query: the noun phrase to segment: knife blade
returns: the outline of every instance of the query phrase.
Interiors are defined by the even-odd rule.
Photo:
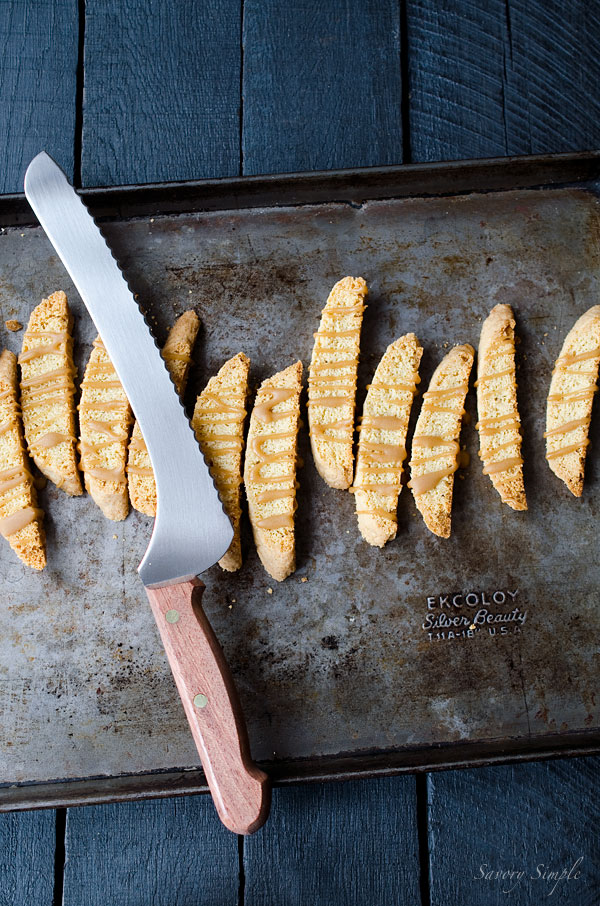
[[[25,194],[38,219],[72,279],[95,324],[139,422],[153,466],[157,490],[157,512],[151,539],[138,571],[144,584],[217,810],[223,823],[236,833],[251,833],[263,824],[269,812],[270,792],[268,777],[252,763],[245,724],[235,687],[221,648],[199,603],[204,586],[196,577],[226,553],[234,534],[175,387],[141,310],[97,224],[62,171],[45,151],[32,160],[25,174]]]
[[[233,536],[231,526],[214,488],[214,484],[158,348],[138,304],[97,225],[62,171],[47,153],[42,152],[30,163],[25,176],[25,193],[37,217],[69,273],[95,324],[139,422],[153,466],[157,488],[157,514],[150,544],[138,569],[144,585],[151,588],[186,580],[212,566],[227,551]]]

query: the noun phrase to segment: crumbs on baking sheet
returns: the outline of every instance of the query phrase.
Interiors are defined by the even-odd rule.
[[[22,323],[17,320],[11,319],[5,321],[5,326],[7,330],[15,332],[20,331],[23,327]]]

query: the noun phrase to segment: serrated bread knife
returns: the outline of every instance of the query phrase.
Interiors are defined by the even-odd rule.
[[[61,169],[44,151],[32,160],[25,175],[25,194],[40,223],[68,271],[95,324],[139,422],[153,466],[157,490],[157,514],[150,543],[138,570],[146,590],[221,822],[235,833],[248,834],[258,829],[267,818],[270,804],[269,778],[251,762],[245,724],[234,684],[219,644],[199,603],[204,586],[196,577],[223,556],[233,537],[232,529],[167,368],[142,313],[97,225]]]

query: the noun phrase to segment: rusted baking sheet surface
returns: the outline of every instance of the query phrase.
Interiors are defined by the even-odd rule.
[[[331,285],[344,274],[364,275],[370,288],[363,335],[359,401],[386,345],[404,332],[415,331],[425,347],[422,388],[450,344],[477,343],[482,320],[494,303],[511,303],[517,317],[519,378],[529,513],[516,514],[502,504],[478,462],[473,392],[466,405],[473,417],[462,432],[473,462],[456,480],[452,538],[443,541],[428,533],[406,488],[400,498],[398,539],[379,552],[359,538],[352,495],[326,487],[316,474],[303,433],[298,516],[298,571],[280,586],[265,575],[246,533],[244,567],[234,576],[214,568],[206,574],[205,606],[238,682],[255,757],[269,765],[322,764],[344,752],[359,759],[363,772],[381,762],[374,753],[389,752],[397,765],[427,763],[429,749],[441,743],[449,754],[490,740],[506,756],[558,739],[598,739],[598,640],[600,636],[598,529],[600,502],[600,422],[595,418],[583,499],[574,500],[546,466],[542,437],[546,394],[554,359],[572,322],[600,298],[599,203],[592,185],[434,198],[413,198],[137,218],[105,223],[105,231],[162,339],[174,317],[193,304],[203,321],[191,391],[203,385],[225,359],[243,349],[251,358],[253,384],[300,358],[308,364],[320,313]],[[0,744],[0,801],[36,801],[36,785],[50,782],[98,778],[119,797],[124,775],[145,774],[137,788],[161,786],[155,774],[196,768],[199,763],[136,569],[152,529],[149,520],[134,513],[123,524],[108,523],[89,498],[70,499],[50,485],[41,495],[47,518],[49,566],[40,577],[25,570],[4,543],[0,546],[2,629],[0,636],[0,693],[3,717]],[[80,373],[94,338],[93,326],[41,229],[19,226],[0,233],[0,318],[23,321],[42,296],[64,287],[75,313],[76,355]],[[21,335],[2,332],[2,344],[18,352]]]

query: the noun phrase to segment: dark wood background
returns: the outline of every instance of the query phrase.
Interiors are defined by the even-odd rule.
[[[20,192],[26,163],[43,147],[50,152],[79,186],[110,185],[600,148],[600,4],[595,0],[292,0],[161,0],[5,0],[0,5],[0,134],[3,148],[0,193]],[[309,904],[437,904],[540,904],[554,885],[539,875],[576,868],[554,889],[549,902],[582,906],[600,901],[599,760],[587,758],[428,775],[289,787],[275,790],[272,817],[262,832],[247,840],[237,839],[221,827],[207,796],[0,816],[0,904],[45,906],[229,904],[292,906]],[[486,871],[524,870],[521,880],[481,877]]]

